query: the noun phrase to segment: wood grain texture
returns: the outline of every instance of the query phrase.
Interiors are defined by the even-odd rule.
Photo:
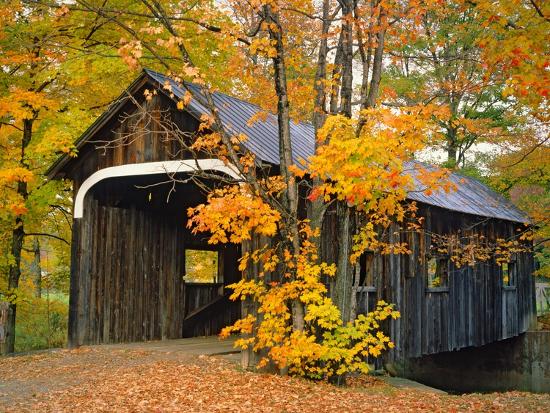
[[[218,314],[194,323],[190,332],[185,330],[184,319],[190,314],[225,294],[225,286],[238,278],[237,269],[238,250],[237,246],[225,248],[223,255],[226,284],[186,284],[183,280],[184,270],[184,249],[187,244],[195,247],[201,243],[184,227],[184,217],[158,214],[154,211],[100,205],[97,199],[89,198],[86,203],[86,214],[74,227],[69,333],[71,345],[141,341],[216,334],[225,326],[237,320],[240,315],[240,304],[227,302]]]
[[[389,359],[413,357],[455,350],[462,348],[482,345],[516,336],[526,331],[535,313],[533,297],[534,287],[534,263],[532,254],[527,252],[516,254],[517,275],[514,287],[503,287],[501,271],[494,261],[480,262],[473,267],[466,266],[459,268],[451,264],[448,289],[439,291],[428,289],[425,270],[422,261],[430,239],[416,234],[402,234],[400,240],[408,243],[413,254],[380,256],[375,259],[376,286],[358,292],[359,311],[363,313],[369,312],[380,298],[395,305],[402,315],[400,319],[390,322],[390,334],[397,347],[390,354]],[[475,232],[493,240],[498,237],[507,238],[514,234],[520,225],[509,222],[468,215],[422,205],[419,214],[425,217],[425,230],[437,233],[447,233],[473,227]]]

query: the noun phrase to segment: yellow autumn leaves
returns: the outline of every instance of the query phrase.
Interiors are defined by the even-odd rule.
[[[258,267],[257,278],[244,278],[231,286],[233,300],[250,300],[258,304],[257,316],[250,315],[222,331],[222,337],[235,333],[248,335],[237,340],[237,345],[266,355],[259,363],[260,367],[271,363],[294,374],[319,379],[351,372],[368,370],[367,357],[376,357],[394,345],[381,329],[381,321],[400,316],[391,304],[380,302],[374,312],[359,316],[349,323],[343,323],[340,311],[328,295],[326,279],[335,276],[336,266],[320,261],[314,238],[319,237],[319,229],[311,229],[307,220],[300,223],[300,250],[293,252],[276,240],[243,255],[239,269],[245,273],[251,265]],[[437,113],[436,108],[408,108],[400,113],[382,108],[364,111],[356,121],[340,115],[328,117],[317,138],[321,144],[316,154],[302,165],[303,169],[292,166],[293,173],[303,179],[307,176],[318,178],[322,182],[310,196],[310,201],[320,196],[326,203],[335,199],[346,202],[369,217],[368,223],[362,227],[355,238],[351,258],[353,263],[367,249],[375,249],[387,254],[408,253],[407,245],[398,243],[390,244],[379,239],[377,226],[387,226],[394,220],[403,221],[405,215],[414,215],[415,206],[404,204],[408,190],[413,189],[413,180],[406,170],[406,161],[435,137],[433,118]],[[195,232],[209,232],[211,243],[240,243],[256,236],[276,239],[284,222],[280,214],[247,185],[234,185],[214,190],[203,205],[188,210],[189,226]],[[440,189],[446,175],[438,171],[426,171],[422,182],[428,190]],[[276,197],[286,187],[279,177],[258,182],[268,195]],[[210,150],[223,146],[218,135],[207,134],[196,141]],[[304,328],[294,325],[294,307],[297,303],[304,308]],[[255,165],[242,156],[243,167],[251,168]]]
[[[374,312],[359,316],[353,321],[346,324],[342,322],[340,311],[329,297],[323,279],[335,276],[336,266],[319,262],[315,245],[310,238],[319,235],[304,223],[301,232],[304,237],[300,251],[295,256],[285,249],[281,263],[274,248],[264,247],[250,254],[245,254],[241,262],[241,270],[247,268],[251,263],[258,264],[262,269],[258,279],[244,279],[230,286],[233,291],[231,298],[235,300],[252,300],[258,304],[258,317],[250,314],[222,331],[222,338],[234,334],[246,334],[237,340],[236,346],[245,349],[252,349],[257,353],[266,355],[259,362],[258,367],[264,367],[271,363],[280,369],[286,369],[291,374],[317,379],[324,379],[350,372],[368,372],[368,356],[377,357],[385,350],[393,348],[393,343],[381,330],[381,322],[389,318],[397,318],[401,315],[392,306],[380,300]],[[298,329],[292,323],[292,303],[297,300],[305,307],[304,329]]]
[[[420,108],[408,108],[407,111],[397,112],[387,109],[370,109],[363,112],[358,120],[350,119],[342,115],[330,116],[317,136],[319,142],[328,142],[321,146],[309,164],[309,173],[314,177],[318,177],[325,182],[312,196],[322,196],[326,201],[335,196],[363,210],[378,210],[392,215],[398,203],[405,199],[407,191],[413,189],[413,182],[410,174],[404,174],[405,161],[412,158],[414,153],[426,147],[429,142],[436,139],[435,125],[432,119],[436,112],[435,108],[424,107]],[[433,187],[437,187],[440,179],[435,179],[430,182]]]

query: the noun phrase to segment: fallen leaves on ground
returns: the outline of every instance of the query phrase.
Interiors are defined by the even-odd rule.
[[[516,392],[454,396],[431,393],[419,390],[406,390],[394,388],[375,378],[355,379],[350,387],[338,387],[324,383],[315,383],[301,379],[241,371],[234,363],[221,358],[152,351],[122,350],[95,347],[71,351],[60,351],[0,359],[0,411],[13,412],[37,411],[44,412],[313,412],[406,412],[410,411],[443,412],[546,412],[550,410],[550,396]]]

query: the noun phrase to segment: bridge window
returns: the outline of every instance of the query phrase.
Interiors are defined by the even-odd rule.
[[[185,249],[185,273],[184,280],[189,283],[214,283],[221,282],[219,251],[192,249]]]
[[[508,287],[510,287],[515,286],[516,270],[516,261],[512,260],[514,261],[506,262],[505,262],[501,264],[501,269],[503,286]]]
[[[449,268],[449,261],[448,257],[436,256],[428,256],[426,264],[427,266],[427,284],[428,288],[438,289],[443,288],[448,288]]]
[[[368,287],[374,287],[375,285],[376,279],[374,265],[374,253],[369,251],[362,254],[359,259],[360,273],[360,281],[358,285]]]

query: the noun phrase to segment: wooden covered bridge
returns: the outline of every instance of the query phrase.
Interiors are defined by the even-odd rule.
[[[241,246],[211,247],[204,238],[192,234],[186,227],[186,209],[205,201],[205,195],[194,182],[167,183],[167,173],[183,178],[196,167],[231,176],[234,170],[215,159],[190,160],[176,141],[148,126],[146,117],[131,115],[138,112],[136,102],[153,117],[168,116],[182,130],[197,134],[200,116],[207,111],[193,99],[185,111],[177,110],[176,102],[183,98],[184,90],[161,74],[146,70],[108,110],[77,140],[78,157],[63,156],[49,170],[50,179],[71,179],[74,191],[74,208],[69,325],[69,345],[74,346],[84,344],[140,341],[216,334],[222,327],[239,319],[241,305],[230,301],[223,287],[241,278],[236,264],[241,253]],[[358,295],[360,311],[366,312],[379,298],[395,304],[404,316],[392,322],[390,334],[396,345],[391,358],[414,357],[482,345],[518,335],[527,330],[535,310],[533,255],[518,252],[508,264],[500,267],[493,261],[456,269],[447,257],[431,256],[429,236],[398,235],[412,247],[412,255],[365,256],[362,261],[362,277]],[[453,175],[458,191],[426,195],[417,191],[409,197],[418,202],[428,233],[443,233],[466,231],[484,235],[488,239],[509,238],[525,227],[526,217],[506,200],[475,180]],[[225,126],[248,136],[245,145],[263,162],[278,165],[278,142],[276,117],[270,116],[249,126],[248,120],[261,109],[244,101],[216,92],[214,100]],[[307,124],[292,124],[293,157],[305,159],[313,153],[314,143],[313,128]],[[144,97],[145,89],[158,91],[151,100]],[[330,219],[324,230],[331,231]],[[171,84],[171,93],[163,88]]]

